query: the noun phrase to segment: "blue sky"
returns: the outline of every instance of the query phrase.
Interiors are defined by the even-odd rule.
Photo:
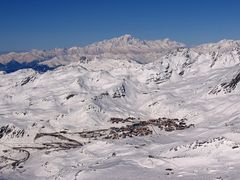
[[[48,49],[56,47],[61,47],[82,46],[93,42],[118,36],[125,34],[130,34],[142,39],[155,39],[168,38],[185,43],[190,46],[206,42],[213,42],[222,39],[240,39],[240,0],[0,0],[0,52],[7,51],[16,51],[27,50],[35,48],[40,49]]]

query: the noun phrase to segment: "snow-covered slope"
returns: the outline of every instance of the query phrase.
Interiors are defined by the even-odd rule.
[[[8,74],[0,73],[0,179],[185,179],[239,179],[240,155],[240,106],[239,101],[240,85],[240,67],[238,58],[238,41],[222,41],[218,43],[204,45],[193,48],[182,47],[182,45],[168,40],[158,41],[140,41],[128,35],[122,37],[94,44],[84,48],[73,48],[66,50],[65,55],[58,56],[48,62],[61,63],[66,61],[66,65],[44,73],[39,73],[31,69],[24,69]],[[148,61],[140,61],[134,56],[141,53],[156,58]],[[211,53],[218,53],[216,57]]]

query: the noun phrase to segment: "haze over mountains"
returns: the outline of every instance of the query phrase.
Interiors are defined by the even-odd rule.
[[[210,60],[208,61],[214,63],[215,59],[222,59],[218,61],[228,61],[224,63],[234,63],[233,61],[238,62],[239,54],[239,46],[240,42],[231,40],[223,40],[219,42],[200,45],[196,47],[190,48],[186,47],[184,44],[169,40],[169,39],[151,41],[141,40],[137,39],[130,35],[125,35],[120,37],[102,41],[89,45],[85,47],[74,47],[67,49],[54,49],[46,51],[47,50],[33,50],[29,52],[17,53],[13,52],[1,55],[0,56],[0,66],[3,71],[6,69],[8,71],[9,67],[14,66],[20,66],[11,70],[13,71],[25,67],[35,67],[41,63],[41,66],[34,69],[41,71],[45,71],[49,69],[47,67],[55,68],[59,66],[68,64],[72,62],[75,62],[87,60],[92,60],[96,58],[102,59],[102,58],[125,59],[136,61],[140,63],[147,63],[156,61],[162,58],[166,58],[169,54],[174,53],[178,56],[182,56],[181,51],[186,51],[189,53],[195,53],[198,58],[204,58]],[[35,63],[32,65],[27,63],[34,61]],[[26,64],[20,65],[16,63],[16,62]],[[229,58],[233,58],[233,60],[226,60]],[[42,69],[42,65],[48,65],[43,67]],[[4,69],[3,65],[7,66]]]
[[[239,101],[240,85],[240,41],[225,40],[215,43],[205,44],[190,48],[182,44],[168,39],[152,41],[140,40],[129,35],[125,35],[120,37],[95,43],[85,47],[74,47],[67,49],[54,49],[49,51],[35,50],[23,53],[9,53],[0,56],[0,93],[0,178],[5,179],[97,179],[143,179],[238,179],[240,164],[240,105]]]

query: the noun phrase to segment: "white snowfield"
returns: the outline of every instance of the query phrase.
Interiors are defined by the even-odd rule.
[[[15,180],[28,179],[40,180],[46,179],[115,180],[137,179],[141,180],[152,179],[213,180],[240,179],[239,171],[240,165],[240,69],[240,41],[224,40],[214,44],[207,44],[192,48],[186,48],[183,44],[168,40],[158,41],[142,41],[127,35],[110,40],[101,42],[82,48],[71,48],[67,50],[52,50],[60,53],[49,59],[42,62],[53,66],[62,65],[54,70],[40,74],[30,69],[20,70],[10,74],[0,73],[0,179],[11,179]],[[34,51],[24,54],[12,53],[0,56],[1,62],[6,62],[10,60],[9,56],[19,57],[20,61],[32,61],[31,55],[47,59],[41,53]],[[28,58],[24,59],[25,54]]]

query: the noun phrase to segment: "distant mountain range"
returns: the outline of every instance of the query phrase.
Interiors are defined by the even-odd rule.
[[[183,44],[168,39],[151,41],[143,40],[138,39],[130,35],[125,35],[123,36],[91,44],[85,47],[74,47],[67,49],[53,49],[48,51],[44,50],[34,50],[27,52],[19,52],[21,53],[12,52],[0,55],[0,70],[8,72],[13,72],[19,69],[27,68],[31,68],[41,72],[53,69],[60,66],[70,64],[71,62],[86,61],[90,61],[94,59],[125,59],[134,61],[145,64],[156,61],[163,58],[167,58],[175,56],[183,56],[183,58],[191,54],[195,54],[196,58],[203,58],[211,62],[211,66],[218,66],[223,63],[226,65],[229,64],[231,65],[239,62],[240,56],[240,41],[229,40],[225,40],[215,43],[204,44],[196,47],[188,48]],[[186,54],[180,54],[184,51]]]

